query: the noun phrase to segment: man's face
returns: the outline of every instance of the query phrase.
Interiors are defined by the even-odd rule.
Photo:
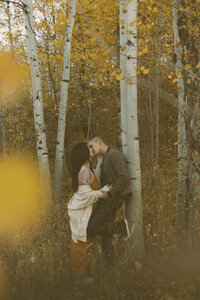
[[[94,157],[94,153],[92,149],[92,147],[90,147],[89,143],[88,146],[90,154],[90,158]]]
[[[95,156],[100,154],[100,142],[96,141],[98,142],[89,142],[88,147],[89,145],[90,153],[92,151]]]

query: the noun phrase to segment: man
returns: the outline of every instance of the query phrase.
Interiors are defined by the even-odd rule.
[[[122,153],[115,149],[108,146],[101,137],[95,137],[90,140],[88,145],[90,150],[94,153],[95,156],[102,155],[103,159],[101,169],[101,185],[103,186],[108,184],[112,186],[112,188],[107,194],[105,199],[100,200],[96,209],[92,215],[88,224],[87,232],[88,236],[102,235],[102,246],[105,260],[107,264],[112,264],[113,255],[112,244],[112,238],[113,230],[112,226],[117,210],[121,207],[125,200],[129,199],[131,195],[130,186],[130,181],[126,164],[125,159]],[[128,240],[129,234],[128,224],[125,218],[121,223],[121,233],[123,233],[124,238]],[[110,222],[110,227],[106,225]]]

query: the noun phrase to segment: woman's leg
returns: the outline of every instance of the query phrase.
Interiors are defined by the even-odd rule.
[[[94,240],[92,239],[88,239],[87,242],[78,241],[76,244],[73,240],[71,240],[70,251],[70,267],[72,275],[74,281],[78,281],[88,276],[89,276],[93,275],[95,263],[94,262]]]

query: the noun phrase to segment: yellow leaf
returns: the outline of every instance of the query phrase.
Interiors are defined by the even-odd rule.
[[[199,63],[196,67],[196,68],[200,68],[200,64]]]
[[[174,144],[175,146],[178,145],[178,142],[175,142]]]
[[[145,75],[149,73],[149,69],[144,69],[143,74],[145,74]]]
[[[140,69],[142,71],[146,68],[143,66],[141,66]]]
[[[38,171],[35,167],[36,164],[32,162],[29,158],[20,159],[12,157],[4,159],[0,158],[0,169],[1,167],[0,182],[1,197],[0,206],[0,233],[6,233],[10,230],[14,234],[18,232],[18,230],[15,231],[16,225],[18,229],[22,229],[36,221],[32,218],[38,215],[41,201],[40,194],[40,186],[38,178]]]
[[[191,83],[191,79],[188,79],[187,82],[189,85]]]
[[[182,77],[182,73],[180,72],[178,72],[177,77],[178,78]]]
[[[180,42],[180,38],[178,36],[177,38],[177,42],[179,43]]]
[[[66,23],[70,23],[70,19],[68,17],[66,20]]]
[[[122,46],[124,47],[121,47],[121,51],[125,51],[126,50],[126,46]]]
[[[126,13],[127,11],[124,7],[122,10],[123,13]]]
[[[175,79],[172,80],[173,83],[176,83],[177,81],[176,77]]]
[[[126,78],[125,81],[127,84],[131,83],[131,79],[130,78]]]
[[[172,79],[172,75],[168,75],[168,79]]]
[[[123,19],[124,20],[120,20],[121,25],[124,25],[125,24],[125,20]]]
[[[190,69],[190,65],[188,63],[186,66],[185,64],[185,69],[188,70]]]
[[[120,74],[116,76],[116,79],[120,81],[122,78],[122,76]]]
[[[132,26],[138,21],[136,20],[135,20],[130,23],[128,24],[131,26]]]
[[[128,35],[132,35],[133,33],[133,31],[132,30],[128,30],[127,33]]]
[[[141,52],[140,50],[137,54],[137,56],[142,56],[143,54],[142,50]]]
[[[142,264],[141,263],[136,261],[135,264],[137,270],[140,270],[142,268]]]
[[[147,53],[148,52],[148,48],[146,46],[143,50],[143,53]]]

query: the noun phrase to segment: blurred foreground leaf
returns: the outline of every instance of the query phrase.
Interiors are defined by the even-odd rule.
[[[41,199],[40,190],[39,175],[38,171],[33,162],[29,159],[19,159],[9,158],[3,159],[3,157],[0,161],[0,228],[0,233],[10,232],[16,229],[24,229],[33,223],[35,218],[41,211]]]

